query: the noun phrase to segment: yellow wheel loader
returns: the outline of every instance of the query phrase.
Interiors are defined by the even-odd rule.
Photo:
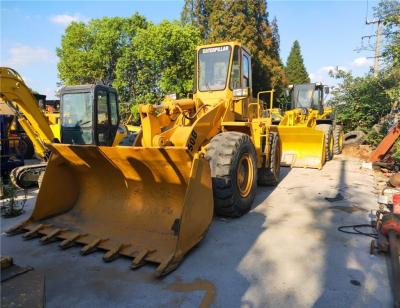
[[[312,83],[308,84],[297,84],[290,87],[289,95],[291,104],[290,110],[286,111],[282,116],[279,112],[274,111],[274,123],[278,125],[278,129],[282,144],[282,165],[286,166],[297,167],[316,168],[321,169],[325,162],[332,159],[333,155],[341,153],[343,146],[343,131],[341,125],[336,125],[333,114],[332,109],[324,106],[324,94],[329,94],[329,88],[318,83]]]
[[[47,114],[43,112],[31,91],[17,72],[10,68],[0,67],[0,98],[3,104],[7,104],[17,117],[19,123],[33,144],[35,152],[44,162],[37,164],[23,166],[13,169],[10,175],[11,181],[18,187],[26,189],[37,186],[41,178],[41,174],[45,171],[51,148],[48,146],[54,142],[70,143],[77,144],[116,145],[128,134],[127,130],[115,125],[119,120],[117,96],[116,91],[108,86],[100,85],[89,85],[66,87],[62,87],[60,105],[64,115],[60,124],[60,114]],[[96,129],[103,131],[96,135],[92,128],[91,119],[83,117],[83,113],[92,112],[94,98],[98,101],[98,113],[104,118],[104,108],[111,108],[110,112],[112,116]],[[79,118],[81,122],[74,122],[74,117]],[[63,108],[65,99],[67,107]],[[114,139],[110,139],[112,134]],[[90,108],[90,110],[83,109]]]
[[[142,128],[133,146],[108,146],[115,135],[115,129],[105,126],[106,120],[114,117],[111,106],[106,108],[104,102],[94,93],[95,100],[86,99],[78,94],[70,98],[62,97],[61,122],[61,139],[69,142],[75,138],[98,140],[98,145],[60,144],[50,144],[51,154],[31,218],[12,229],[9,233],[24,232],[24,238],[40,237],[43,244],[56,239],[62,240],[60,247],[66,248],[76,244],[82,244],[81,254],[86,254],[99,249],[105,251],[103,259],[108,262],[119,256],[133,257],[131,267],[136,268],[148,262],[157,263],[156,276],[165,275],[177,267],[186,253],[196,245],[206,234],[214,213],[230,217],[238,217],[249,211],[256,193],[257,182],[263,185],[276,185],[279,179],[281,153],[279,136],[276,127],[270,126],[271,119],[262,117],[263,112],[260,101],[252,98],[251,56],[247,49],[237,41],[197,47],[195,71],[195,88],[193,99],[165,99],[162,104],[145,104],[139,106]],[[88,129],[77,134],[73,123],[78,123]],[[80,106],[78,116],[73,116],[76,105]]]

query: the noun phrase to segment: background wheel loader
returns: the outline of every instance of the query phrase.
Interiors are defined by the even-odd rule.
[[[105,108],[99,98],[92,100],[62,98],[61,125],[61,139],[69,142],[76,137],[72,123],[90,126],[90,130],[80,133],[82,139],[91,138],[98,141],[98,145],[60,144],[50,144],[51,154],[32,215],[27,221],[9,231],[11,233],[25,232],[24,238],[40,237],[43,244],[59,238],[60,246],[66,248],[76,244],[84,245],[80,253],[86,254],[98,249],[106,251],[102,259],[108,262],[119,256],[133,257],[132,268],[137,268],[147,261],[158,264],[156,276],[165,275],[177,267],[186,253],[204,237],[212,220],[214,209],[217,214],[236,218],[249,211],[255,196],[257,183],[264,185],[276,185],[279,179],[281,153],[279,136],[276,127],[270,126],[272,118],[262,118],[263,111],[259,101],[252,98],[251,59],[249,51],[237,41],[198,47],[196,52],[195,71],[195,90],[193,99],[167,99],[160,105],[147,104],[139,106],[142,128],[133,146],[108,146],[116,133],[116,129],[103,127],[106,122],[115,116],[111,107]],[[67,111],[67,100],[74,108],[77,101],[94,115],[90,123],[85,112],[80,112],[80,118]]]
[[[309,84],[297,84],[290,87],[288,93],[290,100],[290,109],[282,115],[275,110],[274,114],[275,124],[278,124],[278,129],[282,144],[282,165],[294,167],[322,168],[325,162],[332,159],[334,154],[340,154],[343,147],[343,131],[341,125],[336,125],[333,112],[331,108],[324,106],[324,96],[329,93],[329,88],[318,83],[311,83]]]
[[[75,144],[118,145],[129,133],[129,127],[119,127],[118,99],[116,92],[113,88],[103,85],[87,85],[64,87],[60,90],[61,99],[60,104],[63,123],[60,123],[60,113],[46,113],[39,105],[34,95],[24,82],[20,75],[14,69],[0,67],[0,96],[3,104],[13,111],[23,129],[33,144],[36,155],[44,161],[38,164],[22,166],[12,170],[10,176],[11,180],[16,186],[24,189],[37,186],[41,175],[45,170],[50,153],[49,145],[53,142],[58,142]],[[93,126],[93,118],[94,112],[93,108],[97,108],[96,112],[103,118],[101,125]],[[104,115],[109,112],[111,114],[110,118],[105,120]]]

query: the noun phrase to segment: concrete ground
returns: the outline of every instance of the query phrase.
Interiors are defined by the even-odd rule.
[[[28,264],[46,275],[46,295],[48,307],[207,307],[389,307],[393,305],[388,277],[386,257],[369,255],[370,237],[340,233],[337,228],[342,225],[369,223],[371,218],[370,210],[377,208],[372,171],[360,169],[361,162],[340,156],[326,164],[323,170],[301,169],[283,169],[281,183],[276,188],[259,188],[253,208],[250,213],[239,219],[230,220],[215,218],[205,239],[186,258],[178,269],[163,279],[159,280],[152,277],[155,267],[147,265],[135,271],[129,270],[130,260],[121,258],[109,263],[102,262],[102,252],[82,257],[77,247],[62,251],[55,243],[42,246],[37,238],[26,242],[19,236],[7,237],[4,230],[27,217],[32,209],[34,201],[34,192],[30,197],[25,215],[15,218],[1,220],[1,254],[13,256],[16,263],[23,266]],[[336,197],[339,193],[344,199],[330,203],[325,197]]]

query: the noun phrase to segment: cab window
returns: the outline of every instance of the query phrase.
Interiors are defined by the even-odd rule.
[[[230,87],[232,90],[241,88],[240,68],[239,48],[238,46],[235,46],[233,54],[233,58],[231,74]]]
[[[246,88],[250,87],[250,68],[249,57],[245,54],[243,53],[242,59],[243,67],[243,87]]]
[[[97,123],[99,125],[107,125],[108,123],[108,118],[107,99],[107,92],[101,90],[97,92],[97,106],[98,110]]]
[[[111,125],[115,126],[116,125],[118,124],[118,118],[117,107],[118,109],[117,102],[117,98],[115,93],[110,93],[110,102],[111,120]]]

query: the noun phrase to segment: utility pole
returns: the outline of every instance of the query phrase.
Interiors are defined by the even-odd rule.
[[[376,34],[375,37],[376,37],[375,46],[374,66],[374,76],[377,77],[379,70],[380,47],[381,43],[381,34],[382,36],[381,30],[382,22],[384,22],[380,19],[370,21],[366,20],[366,25],[377,24]]]

